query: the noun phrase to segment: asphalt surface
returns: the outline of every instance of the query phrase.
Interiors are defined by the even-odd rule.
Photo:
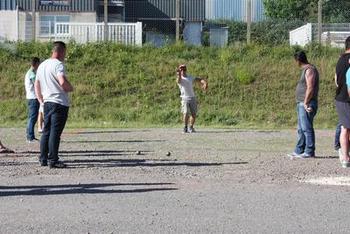
[[[15,150],[16,154],[0,155],[0,233],[350,233],[349,221],[350,213],[348,202],[350,191],[350,169],[341,169],[337,154],[333,149],[333,131],[317,131],[317,155],[316,159],[298,160],[291,160],[285,154],[292,152],[296,138],[295,130],[273,131],[254,131],[223,129],[199,129],[196,134],[181,134],[181,129],[67,129],[62,137],[61,150],[61,158],[69,166],[65,169],[51,169],[39,166],[37,160],[39,149],[39,143],[25,143],[24,129],[0,129],[1,140],[9,147]],[[322,181],[341,177],[345,181],[337,185],[321,185]],[[318,184],[308,183],[313,179],[318,179]]]

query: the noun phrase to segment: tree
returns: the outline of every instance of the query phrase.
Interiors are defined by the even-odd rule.
[[[310,16],[310,12],[309,8],[312,1],[316,1],[314,0],[264,0],[264,2],[265,12],[268,17],[272,19],[285,20],[293,20],[297,19],[305,21],[307,21]]]
[[[298,19],[307,22],[316,22],[317,20],[318,0],[264,0],[265,13],[268,17],[272,19],[283,20],[293,20]],[[350,0],[323,0],[323,16],[324,22],[338,22],[336,23],[345,22],[350,22]]]
[[[323,13],[325,22],[338,23],[350,23],[350,1],[348,0],[327,0],[323,5]]]

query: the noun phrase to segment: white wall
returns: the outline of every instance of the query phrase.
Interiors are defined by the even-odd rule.
[[[71,14],[71,22],[78,23],[95,23],[96,21],[96,13],[94,12],[90,12],[92,13],[75,13]]]
[[[52,15],[57,16],[61,15],[66,16],[70,16],[70,23],[95,23],[96,21],[96,13],[94,12],[40,12],[37,16],[37,36],[38,40],[42,41],[53,40],[54,38],[54,32],[52,32],[51,38],[47,36],[40,35],[40,21],[39,23],[40,16],[48,16]]]
[[[17,11],[5,11],[1,10],[0,13],[0,41],[3,40],[16,41],[18,37],[17,22]]]
[[[28,41],[32,40],[32,16],[31,12],[13,11],[7,11],[1,10],[0,13],[0,40],[18,41],[16,40],[24,41]],[[89,23],[96,22],[96,13],[94,12],[81,13],[71,12],[49,12],[45,13],[41,12],[36,12],[36,38],[39,40],[47,40],[50,38],[42,38],[40,35],[40,15],[70,15],[70,22],[79,23]]]

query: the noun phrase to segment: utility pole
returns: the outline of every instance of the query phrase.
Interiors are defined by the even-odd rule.
[[[36,1],[37,0],[32,0],[32,40],[35,41],[36,41],[36,7],[35,9],[36,3],[35,5]]]
[[[175,0],[176,2],[176,41],[177,43],[180,39],[180,0]]]
[[[322,8],[323,2],[324,1],[320,0],[318,2],[318,43],[321,44],[321,40],[322,28]]]
[[[251,15],[252,7],[251,0],[247,0],[247,13],[246,11],[247,15],[247,44],[250,44],[251,42],[251,27],[252,13]]]
[[[104,41],[108,41],[108,0],[104,0]]]

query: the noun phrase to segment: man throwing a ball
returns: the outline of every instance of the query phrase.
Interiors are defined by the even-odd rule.
[[[194,93],[193,84],[194,82],[198,82],[201,86],[202,90],[206,91],[208,88],[208,83],[205,79],[199,78],[195,78],[187,74],[187,68],[185,64],[181,64],[177,69],[177,83],[180,89],[182,102],[181,101],[184,125],[183,133],[191,133],[195,132],[194,125],[196,119],[197,109],[197,103],[196,98]],[[190,127],[187,126],[190,121]]]

